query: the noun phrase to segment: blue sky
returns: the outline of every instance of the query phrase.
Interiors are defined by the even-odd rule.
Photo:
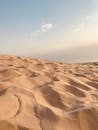
[[[98,40],[97,36],[98,32],[98,4],[97,0],[0,0],[0,53],[5,54],[11,54],[36,57],[40,55],[57,51],[64,49],[74,48],[78,46],[82,46],[94,44],[98,44]]]

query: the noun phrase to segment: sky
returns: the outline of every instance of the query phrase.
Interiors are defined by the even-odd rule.
[[[35,58],[40,58],[68,62],[79,62],[98,61],[98,35],[97,37],[98,31],[98,0],[0,0],[0,54],[8,54],[22,56],[27,56]]]

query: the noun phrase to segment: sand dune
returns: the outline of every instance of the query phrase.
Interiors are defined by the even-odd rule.
[[[59,62],[54,62],[46,60],[35,59],[19,57],[2,55],[0,57],[0,130],[98,130],[98,63],[94,63],[72,64],[67,64]]]

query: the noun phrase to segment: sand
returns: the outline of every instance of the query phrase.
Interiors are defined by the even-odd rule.
[[[59,62],[44,60],[27,58],[21,57],[4,55],[0,55],[0,130],[98,130],[98,63],[95,62],[91,63],[71,64],[67,64]]]

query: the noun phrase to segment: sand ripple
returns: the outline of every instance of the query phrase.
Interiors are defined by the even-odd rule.
[[[1,55],[0,58],[0,130],[66,130],[98,130],[98,63],[94,63],[72,64],[66,64],[58,62],[54,62],[46,60],[35,59],[3,55]]]

